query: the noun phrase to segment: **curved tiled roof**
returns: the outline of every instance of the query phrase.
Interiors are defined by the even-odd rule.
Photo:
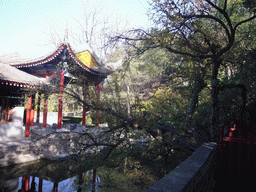
[[[31,75],[7,64],[0,63],[0,80],[1,84],[4,84],[12,86],[30,87],[30,86],[43,84],[45,83],[45,79],[39,78],[33,75]]]
[[[69,44],[61,44],[52,52],[46,55],[36,59],[22,59],[16,55],[15,57],[10,56],[5,58],[0,58],[0,62],[7,64],[4,66],[2,65],[0,69],[0,82],[13,85],[12,81],[13,82],[18,82],[14,85],[21,83],[28,84],[34,84],[34,82],[38,83],[42,77],[43,78],[50,77],[59,73],[58,65],[61,64],[62,65],[64,61],[68,62],[70,64],[70,68],[66,68],[66,72],[74,77],[85,76],[87,80],[95,83],[95,84],[99,83],[104,80],[107,76],[114,71],[110,68],[106,68],[96,55],[94,53],[90,47],[86,47],[82,52],[88,52],[91,56],[93,60],[90,61],[96,62],[94,66],[87,64],[88,60],[86,59],[91,57],[85,56],[86,62],[82,61],[83,58],[78,57],[77,53],[73,51]],[[4,67],[9,69],[5,71]]]
[[[71,56],[78,65],[87,71],[95,75],[103,75],[103,76],[107,75],[112,71],[105,69],[107,68],[103,68],[99,62],[97,58],[97,57],[93,56],[95,55],[91,53],[90,50],[86,50],[89,52],[90,52],[96,61],[99,67],[95,68],[97,67],[89,67],[83,64],[76,55],[73,51],[69,45],[67,45],[67,47],[69,51],[70,56]]]
[[[74,61],[81,67],[90,73],[94,74],[95,75],[103,76],[108,75],[111,71],[107,69],[105,69],[99,61],[95,54],[91,52],[91,50],[92,49],[88,50],[92,55],[96,61],[99,67],[89,67],[83,64],[76,55],[71,48],[69,44],[61,44],[57,49],[56,51],[52,52],[51,53],[39,58],[30,60],[28,59],[23,59],[25,60],[19,59],[11,60],[4,62],[6,63],[17,68],[31,67],[41,65],[51,61],[61,54],[64,50],[66,47],[69,53],[69,54]]]
[[[17,68],[28,67],[40,65],[48,62],[52,60],[59,55],[64,48],[64,45],[62,45],[57,49],[58,50],[46,55],[39,58],[34,59],[14,60],[8,62],[8,64]]]

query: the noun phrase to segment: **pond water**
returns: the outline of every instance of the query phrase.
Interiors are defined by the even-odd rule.
[[[42,191],[46,192],[51,191],[65,191],[69,192],[76,191],[101,191],[97,189],[100,184],[100,178],[97,174],[96,169],[93,169],[92,157],[86,156],[78,156],[57,161],[42,160],[29,163],[14,165],[9,166],[0,168],[0,191],[38,191]]]
[[[91,156],[73,156],[75,157],[56,161],[42,160],[34,162],[9,166],[0,168],[0,192],[8,191],[13,192],[21,191],[23,192],[28,191],[47,192],[56,191],[70,192],[77,191],[75,192],[90,191],[96,192],[103,191],[107,191],[111,192],[116,191],[142,191],[146,188],[134,185],[126,184],[125,178],[115,172],[116,168],[110,169],[103,166],[95,168],[95,158]]]
[[[75,191],[77,192],[88,191],[92,191],[96,192],[99,191],[103,191],[99,188],[101,188],[100,180],[99,176],[93,177],[87,177],[93,175],[94,171],[96,174],[96,169],[92,170],[84,173],[77,176],[72,177],[59,182],[55,182],[44,179],[37,177],[27,175],[19,178],[5,181],[1,181],[1,186],[0,191],[9,191],[13,192],[22,191],[28,191],[32,192],[36,191],[41,192],[45,191],[46,192],[54,191],[55,192],[59,191],[64,192],[71,192]],[[89,181],[86,179],[90,178]]]
[[[77,191],[75,192],[90,191],[95,191],[93,192],[101,191],[100,177],[98,175],[97,177],[96,169],[80,174],[77,176],[72,177],[59,182],[48,181],[48,180],[37,177],[30,176],[28,175],[21,177],[18,178],[20,179],[9,180],[6,184],[4,189],[7,191],[29,191],[46,192],[51,191],[58,192],[56,191],[66,192],[70,192]]]

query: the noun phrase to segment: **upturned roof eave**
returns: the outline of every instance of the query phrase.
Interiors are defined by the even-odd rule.
[[[94,54],[91,53],[90,50],[85,50],[83,51],[88,51],[93,57],[97,63],[99,67],[95,68],[97,67],[90,67],[83,64],[79,59],[75,53],[72,49],[70,45],[68,43],[68,48],[70,55],[78,65],[87,71],[96,75],[105,76],[106,76],[112,73],[113,72],[107,69],[102,67],[95,58]]]
[[[76,53],[74,52],[69,44],[62,44],[58,46],[57,50],[39,58],[30,60],[17,60],[4,62],[16,68],[32,67],[33,66],[42,65],[56,58],[62,51],[65,47],[66,46],[68,50],[70,55],[78,65],[87,71],[95,75],[104,76],[106,76],[112,73],[112,71],[105,68],[100,64],[97,57],[89,50],[85,50],[83,51],[88,51],[93,57],[97,63],[99,67],[97,68],[87,66],[82,63],[76,55]]]
[[[1,70],[0,77],[0,82],[3,84],[13,85],[16,86],[21,85],[25,86],[26,85],[33,86],[37,86],[45,84],[47,84],[46,80],[27,73],[15,68],[16,67],[11,66],[8,64],[6,64],[0,63],[0,72]]]
[[[57,49],[57,50],[46,55],[35,59],[15,60],[16,61],[5,62],[12,66],[17,68],[28,67],[39,65],[41,65],[50,61],[57,57],[65,47],[65,44],[61,44]]]

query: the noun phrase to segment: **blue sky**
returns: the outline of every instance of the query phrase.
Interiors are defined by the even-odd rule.
[[[52,51],[54,46],[50,42],[47,34],[49,26],[47,22],[56,21],[64,22],[72,17],[81,16],[82,13],[81,0],[0,0],[0,45],[0,56],[17,52],[23,57],[28,58],[36,58]],[[131,27],[135,27],[144,26],[147,21],[146,10],[147,5],[148,5],[146,0],[106,0],[106,6],[109,11],[115,10],[122,14],[127,15],[131,18]]]

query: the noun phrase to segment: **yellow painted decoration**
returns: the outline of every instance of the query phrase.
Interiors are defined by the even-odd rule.
[[[98,65],[95,60],[90,53],[91,52],[85,51],[84,52],[78,53],[76,55],[79,59],[85,66],[92,67],[98,67]]]

